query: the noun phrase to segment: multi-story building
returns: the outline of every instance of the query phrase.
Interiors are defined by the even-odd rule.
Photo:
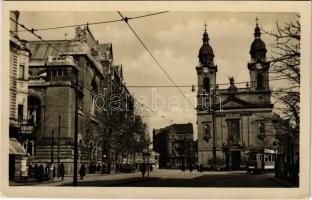
[[[161,129],[153,129],[153,149],[159,153],[159,168],[180,168],[184,164],[186,167],[190,164],[195,165],[196,163],[195,157],[196,155],[194,147],[193,125],[190,123],[186,124],[174,124]]]
[[[274,133],[271,121],[273,105],[270,100],[271,94],[269,83],[269,73],[270,63],[266,58],[267,49],[265,44],[261,38],[261,32],[257,22],[254,35],[254,40],[251,45],[250,52],[251,59],[247,66],[250,76],[250,82],[244,87],[237,87],[232,76],[230,82],[228,89],[219,89],[216,79],[218,68],[214,61],[214,55],[212,47],[209,44],[209,38],[206,29],[203,35],[203,44],[199,51],[199,64],[196,68],[198,79],[197,111],[198,143],[198,163],[210,168],[216,168],[239,169],[245,166],[247,152],[256,150],[273,149]]]
[[[73,163],[73,149],[75,109],[75,97],[78,96],[78,126],[79,164],[96,165],[99,163],[105,163],[109,172],[114,170],[115,165],[118,161],[118,153],[116,150],[117,141],[115,136],[121,133],[120,122],[131,117],[132,110],[111,109],[116,107],[112,102],[111,97],[115,94],[123,97],[127,93],[123,82],[122,67],[113,65],[113,53],[111,44],[101,44],[95,39],[88,26],[83,28],[77,27],[75,38],[68,40],[47,40],[47,42],[37,41],[30,42],[30,48],[32,53],[32,57],[29,65],[30,69],[28,107],[32,117],[32,121],[34,125],[34,137],[36,138],[35,153],[32,163],[57,163],[64,162],[66,174],[72,173]],[[123,101],[118,108],[127,107]],[[131,95],[128,95],[129,102],[133,102]]]
[[[9,112],[10,122],[9,126],[10,146],[10,158],[9,156],[10,173],[9,174],[11,179],[14,179],[16,174],[20,175],[21,168],[20,161],[20,156],[26,157],[27,153],[32,154],[33,150],[32,146],[33,142],[28,136],[32,131],[32,127],[28,123],[28,69],[30,53],[29,46],[28,42],[19,38],[18,32],[19,30],[17,22],[19,21],[19,17],[20,13],[17,11],[10,11],[10,74],[9,97]],[[23,168],[27,167],[24,164]]]

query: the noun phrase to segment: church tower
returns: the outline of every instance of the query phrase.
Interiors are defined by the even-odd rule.
[[[256,26],[254,36],[255,38],[251,45],[250,52],[251,57],[251,61],[248,63],[248,67],[250,74],[250,86],[251,90],[256,91],[268,91],[270,90],[269,85],[269,68],[270,64],[266,59],[266,55],[267,51],[265,43],[262,41],[261,36],[261,32],[258,23],[258,18],[256,18]]]
[[[206,23],[205,25],[205,30],[202,39],[203,43],[199,51],[199,55],[198,56],[199,60],[199,64],[196,68],[198,77],[198,94],[204,94],[209,93],[210,90],[216,86],[216,77],[217,67],[214,63],[214,54],[212,48],[209,44],[209,39],[208,34],[206,30]]]
[[[205,168],[217,170],[219,169],[232,170],[246,169],[248,166],[248,153],[252,151],[259,152],[269,150],[274,152],[273,142],[275,138],[273,126],[271,122],[272,111],[273,105],[270,100],[271,94],[269,83],[269,70],[270,64],[266,59],[266,55],[267,51],[265,43],[262,41],[260,28],[257,20],[254,36],[255,37],[251,45],[250,52],[251,59],[248,64],[251,84],[246,87],[244,86],[235,85],[234,78],[230,77],[229,88],[218,88],[216,82],[217,67],[214,63],[214,54],[209,42],[208,34],[205,27],[203,38],[203,43],[199,51],[199,65],[196,67],[198,79],[197,114],[198,146],[198,164]]]

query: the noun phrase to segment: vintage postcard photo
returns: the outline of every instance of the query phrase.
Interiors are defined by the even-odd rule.
[[[57,10],[51,2],[22,4],[11,2],[4,6],[3,21],[4,42],[3,55],[5,64],[2,68],[2,97],[8,97],[2,104],[2,131],[1,146],[3,166],[1,180],[9,196],[48,196],[62,189],[58,197],[145,198],[207,198],[236,197],[261,198],[266,195],[251,196],[257,193],[266,193],[267,197],[287,197],[287,191],[298,198],[304,198],[307,193],[309,174],[309,163],[310,59],[310,16],[308,4],[303,2],[272,3],[245,2],[251,9],[244,9],[233,2],[231,9],[220,3],[213,9],[207,1],[192,6],[176,7],[176,3],[131,3],[127,6],[120,3],[74,3],[74,7],[67,3],[56,4],[66,9]],[[97,188],[98,195],[87,192]],[[172,191],[179,194],[168,195]]]

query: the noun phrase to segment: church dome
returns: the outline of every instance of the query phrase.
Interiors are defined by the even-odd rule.
[[[208,34],[205,28],[205,31],[203,35],[203,44],[200,49],[198,57],[201,64],[206,65],[210,64],[212,61],[214,57],[213,49],[212,48],[209,44],[209,39]]]
[[[214,57],[214,55],[212,47],[208,44],[203,44],[200,49],[199,52],[199,57],[203,57],[207,55],[207,56],[211,56]]]
[[[256,52],[261,51],[266,52],[267,50],[266,51],[266,46],[264,42],[259,38],[255,38],[255,39],[251,45],[250,52],[251,55],[254,55]]]
[[[254,59],[265,58],[265,57],[267,51],[265,43],[264,43],[260,37],[261,36],[261,32],[257,22],[254,35],[255,37],[255,38],[251,45],[250,52],[251,57]]]

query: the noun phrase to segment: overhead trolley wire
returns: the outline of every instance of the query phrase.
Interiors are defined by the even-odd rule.
[[[177,88],[177,84],[175,82],[164,68],[158,61],[151,52],[148,48],[135,31],[128,22],[127,17],[124,17],[120,11],[117,11],[120,16],[125,22],[136,37],[145,49],[150,55],[160,68],[165,74],[167,77],[177,89],[184,97],[190,105],[194,108],[196,108],[195,107],[186,96],[178,86]]]
[[[69,55],[67,55],[54,46],[52,45],[48,42],[42,38],[42,37],[35,33],[34,29],[32,28],[33,29],[28,28],[24,25],[11,18],[9,19],[11,20],[20,26],[24,29],[32,34],[46,44],[55,50],[59,53],[61,54],[59,55],[67,56]],[[78,63],[74,58],[68,57],[70,59],[76,64],[78,64]]]
[[[114,20],[103,21],[87,23],[77,24],[61,26],[52,27],[42,28],[34,29],[32,30],[37,32],[40,31],[54,30],[59,29],[71,28],[80,26],[84,26],[88,25],[88,26],[92,25],[96,25],[103,24],[119,22],[124,21],[124,19],[118,19]],[[165,13],[170,11],[163,11],[161,12],[157,12],[149,14],[143,15],[132,17],[127,18],[127,20],[137,19],[147,17],[156,15]],[[16,31],[19,32],[24,32],[28,30],[22,30],[20,31]]]

